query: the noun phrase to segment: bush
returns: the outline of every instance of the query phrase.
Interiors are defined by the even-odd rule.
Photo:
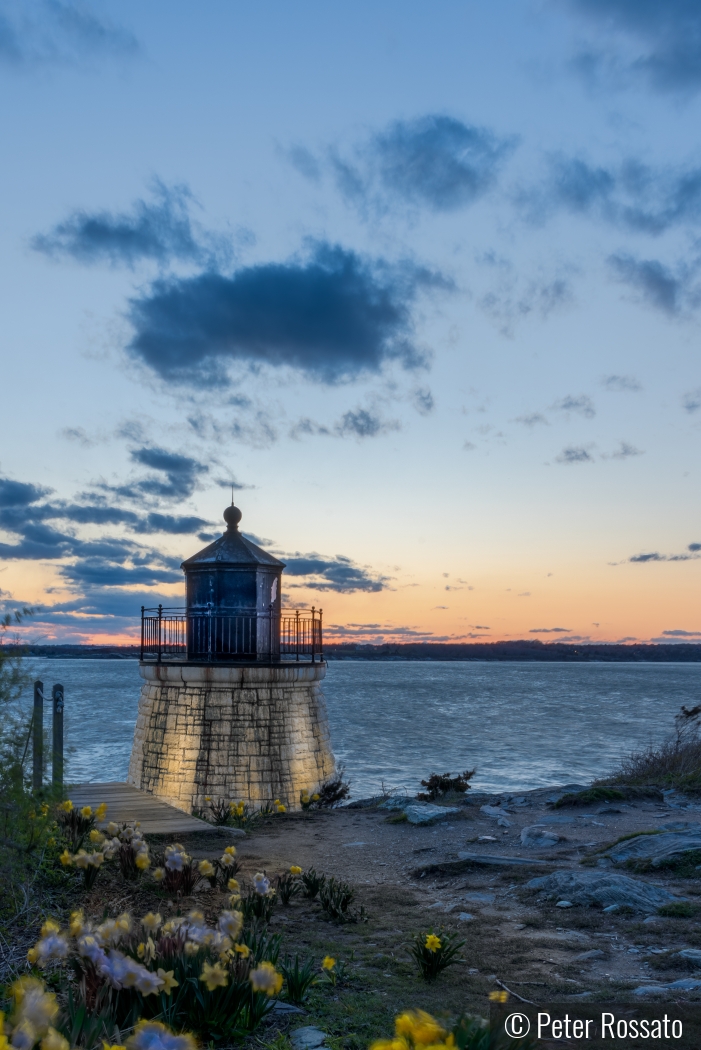
[[[319,787],[318,791],[310,795],[308,791],[302,791],[300,795],[300,802],[303,810],[329,808],[333,808],[339,805],[350,795],[350,782],[344,780],[345,766],[340,766],[336,773]]]
[[[701,793],[701,705],[690,709],[682,706],[679,713],[675,718],[675,731],[657,746],[650,745],[629,755],[611,775],[594,786],[653,786],[659,788],[671,788],[690,793]]]
[[[421,801],[434,801],[451,792],[464,793],[470,788],[469,780],[475,775],[476,769],[465,771],[454,776],[449,773],[439,775],[434,773],[426,780],[421,781],[422,786],[426,788],[426,792],[418,793],[416,797]]]
[[[441,932],[440,937],[431,930],[427,933],[419,934],[415,939],[411,952],[418,965],[422,978],[428,982],[433,982],[446,967],[457,962],[456,956],[465,943],[464,941],[456,941],[452,935]]]
[[[316,898],[326,881],[326,876],[322,874],[318,874],[313,867],[301,873],[301,877],[302,887],[303,885],[302,893],[305,898],[312,900]]]

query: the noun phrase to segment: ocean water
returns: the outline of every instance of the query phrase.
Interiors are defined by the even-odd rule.
[[[476,768],[473,786],[488,790],[520,790],[560,783],[585,782],[612,769],[622,756],[670,733],[679,706],[699,703],[701,688],[701,664],[557,664],[474,662],[383,662],[331,661],[324,682],[334,752],[351,782],[352,797],[361,798],[385,788],[417,790],[421,779],[432,773]],[[46,695],[57,681],[65,686],[66,780],[72,782],[123,780],[126,776],[141,683],[136,660],[33,660],[32,676],[43,680]]]

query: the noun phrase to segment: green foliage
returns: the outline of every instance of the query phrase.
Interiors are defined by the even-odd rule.
[[[670,917],[689,918],[697,916],[701,910],[701,906],[692,902],[680,901],[675,901],[662,906],[657,910],[660,916]]]
[[[351,909],[351,905],[355,897],[355,890],[347,883],[332,876],[330,879],[326,879],[319,889],[319,899],[323,909],[329,917],[340,923],[355,923],[361,921],[365,918],[364,910],[361,908],[360,912]]]
[[[304,897],[312,900],[316,898],[326,881],[326,876],[322,874],[318,874],[313,867],[308,869],[301,874],[301,881],[303,886],[302,893]]]
[[[24,659],[26,652],[16,637],[10,641],[7,634],[13,626],[18,626],[25,619],[33,614],[33,610],[29,606],[10,612],[0,613],[0,704],[5,704],[17,700],[26,686],[29,682],[29,676]]]
[[[428,791],[416,795],[417,799],[423,801],[434,801],[452,792],[459,793],[465,793],[470,787],[469,780],[476,774],[476,769],[464,771],[452,777],[449,772],[441,775],[433,773],[427,780],[422,780],[421,783]]]
[[[254,922],[246,928],[238,940],[250,949],[252,958],[257,964],[265,960],[277,966],[282,944],[282,938],[280,934],[269,934],[264,923]]]
[[[440,935],[434,934],[433,929],[428,932],[417,935],[411,950],[411,954],[416,961],[423,979],[429,982],[434,981],[446,967],[458,961],[456,957],[466,941],[457,941],[454,936],[441,931]]]
[[[288,906],[293,898],[301,893],[302,889],[302,885],[299,876],[287,872],[277,876],[277,895],[283,905]]]
[[[311,987],[317,980],[313,957],[308,958],[304,964],[300,965],[299,955],[295,955],[294,962],[287,956],[280,967],[286,983],[286,998],[295,1005],[301,1005],[305,1000]]]
[[[242,896],[241,901],[241,909],[246,920],[259,920],[267,924],[270,920],[275,903],[275,895],[261,894],[254,889]]]

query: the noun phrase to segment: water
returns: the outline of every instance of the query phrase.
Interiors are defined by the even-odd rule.
[[[421,778],[433,773],[477,768],[473,786],[488,790],[521,790],[559,783],[586,782],[609,771],[624,754],[668,734],[681,704],[698,704],[701,690],[701,664],[560,664],[469,662],[443,663],[330,662],[324,685],[336,758],[345,764],[355,798],[377,793],[382,786],[415,791]],[[126,777],[141,681],[136,660],[34,660],[32,675],[43,679],[48,695],[54,682],[62,682],[66,691],[67,782],[122,780]]]

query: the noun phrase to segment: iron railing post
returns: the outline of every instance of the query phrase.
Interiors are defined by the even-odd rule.
[[[33,768],[32,785],[33,791],[40,791],[43,783],[43,706],[44,698],[42,681],[38,680],[34,682],[33,730]]]
[[[315,624],[315,608],[313,605],[311,608],[311,630],[312,640],[311,653],[312,657],[311,661],[313,665],[315,662],[315,632],[314,628]]]
[[[158,609],[158,624],[157,647],[157,662],[160,663],[161,661],[161,637],[162,615],[162,604],[159,604]]]
[[[320,607],[319,612],[319,645],[320,661],[324,662],[323,661],[323,638],[322,623],[323,611]]]
[[[61,684],[54,684],[52,692],[53,711],[52,734],[52,787],[61,791],[63,787],[64,757],[64,689]]]
[[[144,653],[144,631],[145,619],[144,615],[145,611],[145,607],[143,605],[141,608],[141,636],[140,659],[143,663]]]
[[[295,609],[295,639],[296,661],[299,662],[300,648],[300,642],[299,633],[300,629],[299,614],[299,609]]]

